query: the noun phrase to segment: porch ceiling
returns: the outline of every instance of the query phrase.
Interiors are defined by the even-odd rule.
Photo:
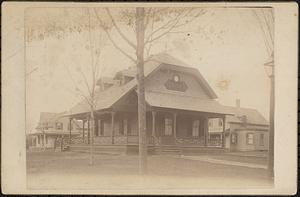
[[[179,96],[181,95],[163,93],[157,92],[153,92],[147,91],[145,94],[146,100],[149,105],[155,107],[183,110],[210,113],[219,114],[230,115],[234,115],[234,113],[227,107],[220,104],[216,101],[211,99],[200,99],[195,97]]]

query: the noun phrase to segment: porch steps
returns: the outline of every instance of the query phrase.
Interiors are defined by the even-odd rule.
[[[174,145],[161,145],[163,146],[156,147],[154,153],[154,154],[167,155],[181,155],[182,153],[182,151],[178,146]]]
[[[185,155],[191,155],[208,154],[216,154],[228,152],[228,150],[221,147],[202,147],[194,146],[196,147],[186,146],[181,146],[180,149],[182,150],[182,154]]]

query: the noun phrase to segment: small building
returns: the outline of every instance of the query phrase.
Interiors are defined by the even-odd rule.
[[[269,125],[265,118],[255,109],[245,108],[240,107],[240,102],[238,99],[236,102],[236,107],[232,107],[228,108],[234,113],[234,116],[226,116],[225,135],[226,142],[225,143],[225,148],[231,151],[264,151],[268,150],[269,129]],[[211,119],[209,123],[209,136],[212,136],[212,138],[222,138],[221,134],[223,121],[223,120],[218,118],[216,119]]]
[[[212,118],[220,118],[224,121],[227,115],[233,115],[231,111],[225,106],[218,103],[216,94],[202,75],[199,70],[167,54],[158,54],[150,58],[144,65],[145,85],[146,113],[146,130],[148,150],[156,152],[169,151],[179,151],[184,152],[195,151],[199,151],[210,148],[221,150],[225,150],[225,127],[220,131],[221,138],[209,138],[208,127],[208,121]],[[115,150],[127,153],[131,151],[137,151],[139,142],[137,108],[137,93],[136,66],[117,72],[115,76],[110,79],[98,79],[97,96],[95,114],[95,121],[93,138],[94,148],[102,151],[106,149]],[[83,124],[87,122],[89,126],[91,124],[89,106],[86,101],[82,101],[68,111],[68,116],[73,119],[81,120]],[[71,150],[75,150],[79,148],[88,147],[88,142],[79,139],[86,135],[82,135],[75,137],[70,136],[70,144]],[[88,133],[92,132],[89,128]]]
[[[29,145],[29,149],[39,148],[40,149],[49,149],[54,149],[59,146],[63,138],[65,142],[69,138],[70,132],[70,126],[71,124],[72,135],[74,136],[79,135],[79,131],[83,130],[82,129],[80,125],[80,121],[76,121],[74,120],[70,122],[69,118],[64,116],[65,112],[61,113],[57,113],[41,112],[40,115],[40,119],[37,127],[36,128],[36,132],[29,134],[27,138],[30,140]],[[67,142],[64,143],[67,144]]]

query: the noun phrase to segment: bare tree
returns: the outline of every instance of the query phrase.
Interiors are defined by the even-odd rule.
[[[197,18],[205,13],[204,9],[186,8],[157,8],[149,7],[151,8],[138,7],[136,8],[123,8],[116,14],[114,16],[109,8],[94,8],[94,11],[100,26],[104,31],[114,47],[130,60],[137,65],[137,76],[138,112],[139,134],[139,166],[140,174],[144,174],[147,173],[147,150],[146,127],[146,108],[144,84],[144,64],[150,57],[152,46],[159,40],[165,36],[172,33],[185,33],[185,31],[177,31],[181,28],[195,20]],[[132,49],[131,53],[117,43],[115,39],[112,35],[112,31],[116,32],[128,46],[128,48]],[[136,42],[132,41],[128,35],[135,35],[136,39]],[[126,34],[123,30],[127,28],[131,29],[131,33]],[[106,12],[106,16],[102,15]]]
[[[92,16],[89,7],[86,10],[87,15],[88,23],[86,30],[88,33],[88,40],[89,42],[87,46],[90,52],[90,61],[87,65],[83,65],[84,70],[91,71],[87,74],[80,68],[82,67],[77,65],[76,70],[77,74],[82,80],[84,85],[80,87],[74,78],[74,76],[71,72],[68,66],[64,65],[67,69],[69,75],[75,87],[75,91],[72,92],[83,98],[85,102],[89,107],[89,113],[88,120],[91,124],[90,137],[90,159],[89,164],[92,165],[94,160],[93,157],[95,126],[95,112],[97,104],[97,99],[99,95],[99,91],[96,89],[97,85],[97,80],[100,76],[100,69],[99,62],[101,53],[101,49],[103,46],[104,40],[101,34],[99,35],[101,36],[99,46],[95,46],[97,42],[93,39],[91,27],[92,27],[91,20]],[[89,67],[91,69],[88,69],[88,65]]]
[[[269,122],[270,126],[269,127],[269,148],[268,165],[269,175],[273,180],[274,176],[274,134],[275,136],[274,127],[274,119],[275,101],[275,97],[274,90],[275,92],[274,76],[275,78],[274,71],[275,67],[274,66],[274,18],[272,10],[268,9],[269,10],[263,9],[259,9],[257,10],[253,10],[253,13],[258,22],[261,32],[262,32],[266,48],[266,50],[269,56],[269,61],[264,64],[265,68],[265,69],[270,68],[270,73],[266,73],[269,75],[270,79],[270,101]]]

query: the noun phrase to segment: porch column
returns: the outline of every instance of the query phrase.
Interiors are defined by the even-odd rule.
[[[88,117],[87,121],[88,125],[88,132],[87,135],[88,133],[87,139],[88,137],[87,141],[88,139],[88,144],[90,144],[90,121]]]
[[[111,139],[113,145],[114,143],[114,126],[115,112],[111,112]]]
[[[44,131],[43,138],[43,144],[45,150],[46,147],[46,135]]]
[[[97,130],[98,136],[101,136],[101,131],[102,133],[101,127],[102,121],[103,120],[99,119],[97,121]]]
[[[208,144],[208,134],[209,136],[208,130],[209,132],[208,125],[209,125],[208,122],[209,120],[206,116],[204,119],[204,145],[207,146]]]
[[[155,129],[156,127],[156,121],[155,123],[156,119],[155,116],[156,118],[156,112],[154,111],[152,111],[152,136],[155,137],[156,137]]]
[[[128,119],[123,119],[123,129],[124,129],[124,134],[125,136],[128,136]],[[125,122],[126,122],[126,123]],[[125,124],[124,124],[125,123]]]
[[[225,114],[222,119],[223,123],[222,125],[223,125],[222,139],[222,147],[225,148],[225,142],[226,144],[225,139]]]
[[[86,120],[82,119],[82,135],[83,143],[85,143],[85,121]]]
[[[177,127],[176,129],[177,123],[177,113],[174,113],[173,116],[173,127],[174,137],[176,140],[177,136]]]
[[[60,148],[62,152],[63,150],[63,135],[61,135],[61,141]]]
[[[72,123],[72,118],[69,118],[69,145],[71,145],[71,137]]]

